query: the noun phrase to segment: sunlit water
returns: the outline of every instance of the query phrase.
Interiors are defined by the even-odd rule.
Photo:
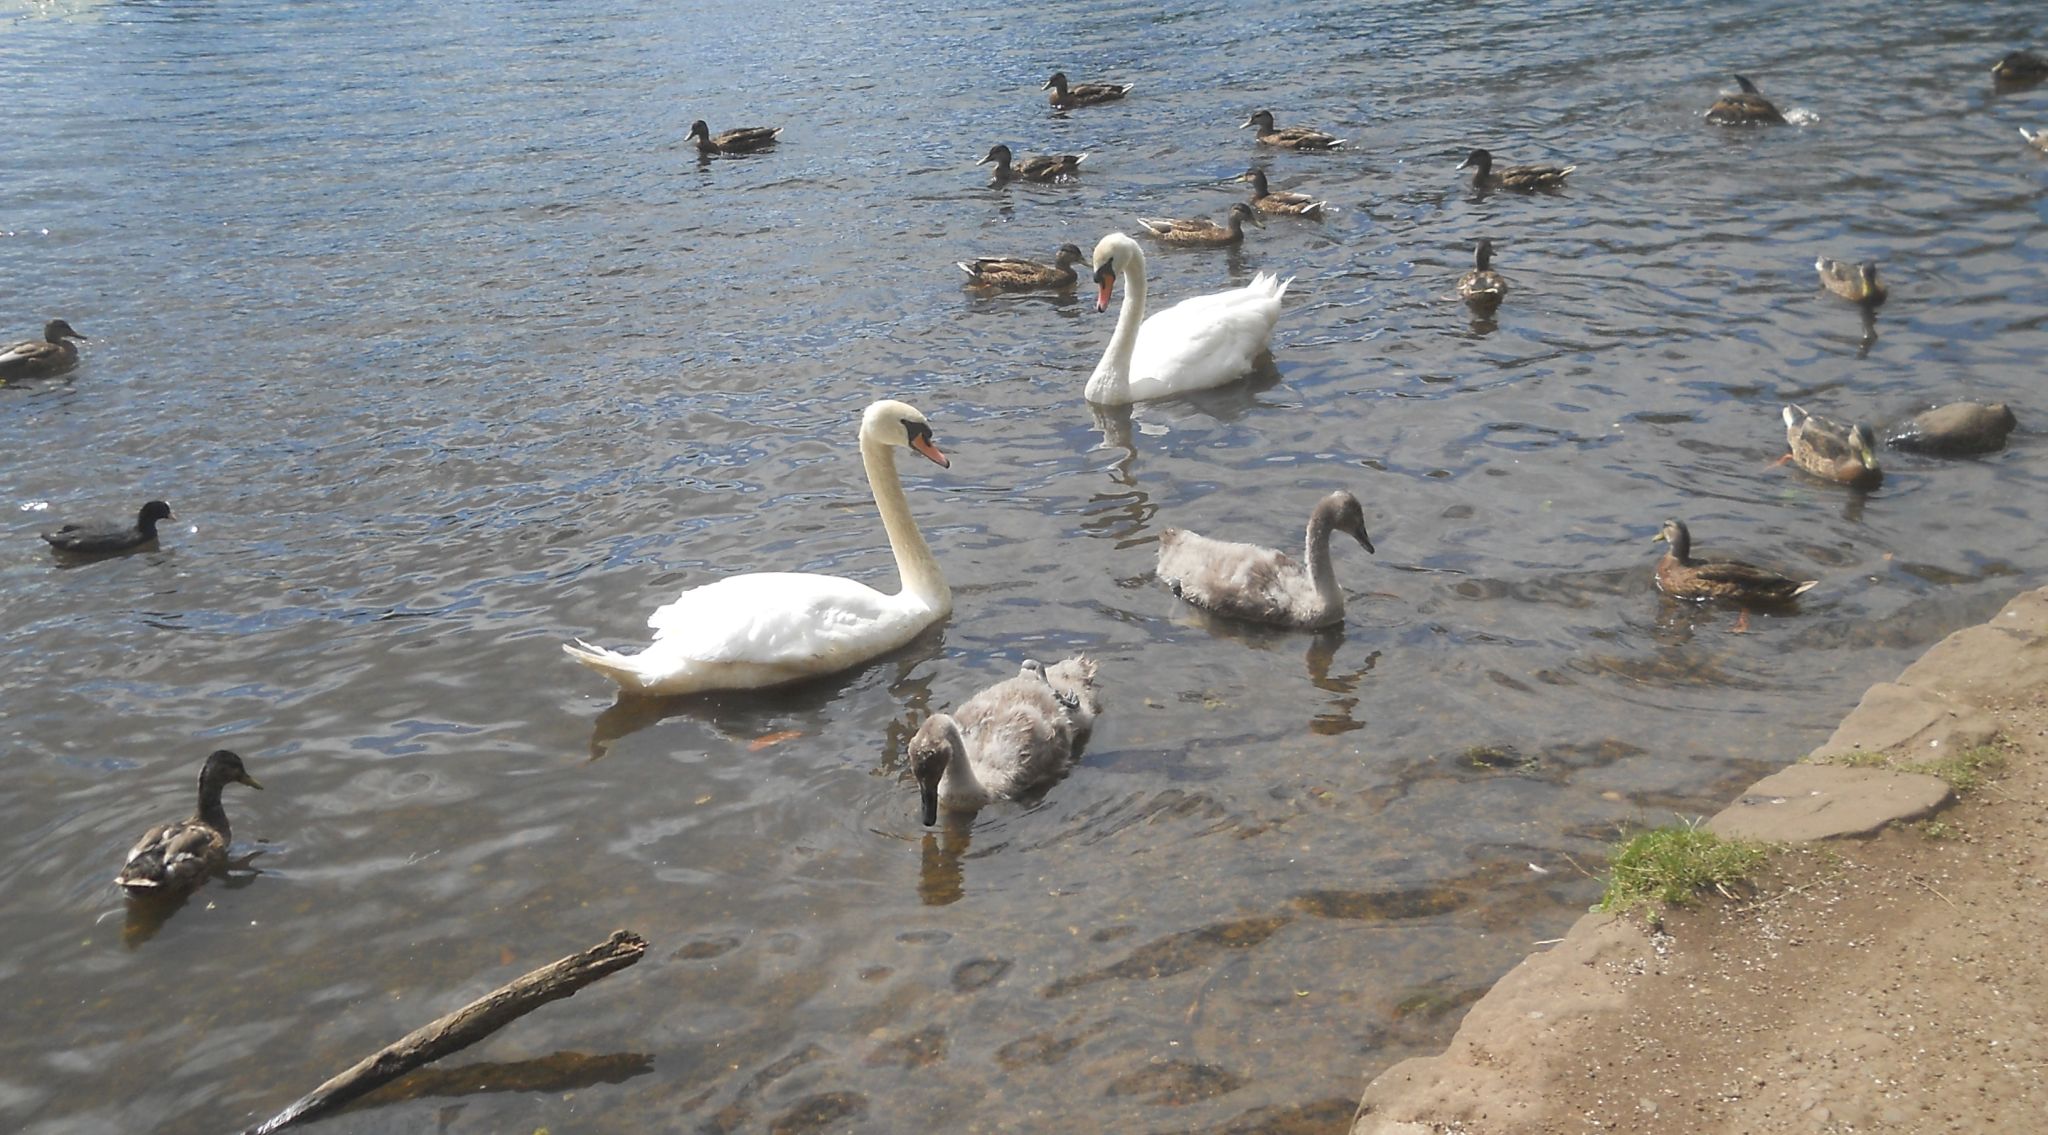
[[[1029,6],[354,3],[31,4],[0,14],[8,147],[0,190],[0,330],[18,337],[61,314],[93,338],[68,379],[1,389],[0,868],[9,928],[0,942],[0,1127],[33,1132],[230,1131],[472,994],[627,926],[655,943],[647,961],[447,1062],[482,1065],[324,1125],[334,1131],[1342,1131],[1365,1075],[1443,1040],[1475,993],[1588,904],[1603,841],[1623,826],[1699,812],[1818,742],[1866,685],[2040,576],[2047,166],[2014,128],[2048,126],[2048,89],[1993,95],[1988,63],[2047,30],[2034,5],[1820,6],[1454,8]],[[852,442],[861,406],[886,394],[928,410],[953,469],[904,460],[910,500],[958,595],[954,617],[901,653],[842,677],[777,694],[622,707],[556,649],[570,635],[636,648],[646,613],[682,588],[745,569],[819,569],[894,585]],[[1339,207],[1324,223],[1273,221],[1240,251],[1155,255],[1154,296],[1163,303],[1274,271],[1296,277],[1263,381],[1098,424],[1079,395],[1114,321],[1079,298],[974,299],[952,261],[1083,245],[1142,216],[1221,215],[1253,160]],[[1080,768],[1042,801],[927,834],[900,764],[908,728],[1034,656],[1099,658],[1109,707]],[[1259,633],[1195,619],[1149,577],[1162,526],[1292,545],[1314,499],[1337,486],[1362,496],[1379,555],[1338,549],[1353,613],[1330,637]],[[1778,467],[1780,402],[1875,420],[1955,397],[2011,400],[2023,424],[2009,451],[1980,460],[1893,459],[1883,490],[1862,498]],[[220,745],[241,750],[268,790],[229,793],[241,870],[160,922],[130,918],[108,880],[135,833],[186,808],[199,759]],[[1736,620],[1658,598],[1649,539],[1665,515],[1689,518],[1699,543],[1821,578],[1796,615]],[[160,552],[60,568],[34,534],[71,516],[127,514],[152,495],[180,510]],[[1580,166],[1559,195],[1475,195],[1452,169],[1469,147]],[[1078,184],[989,190],[972,162],[992,143],[1091,153]],[[1814,284],[1814,254],[1882,258],[1894,295],[1871,329]],[[1789,129],[1714,131],[1699,116],[1737,68],[1805,122]],[[1259,155],[1238,122],[1261,105],[1352,139],[1335,155]],[[1495,322],[1477,322],[1448,296],[1482,234],[1516,288]],[[789,127],[771,154],[701,162],[681,141],[691,119]],[[1138,83],[1128,102],[1054,117],[1037,88],[1051,70]]]

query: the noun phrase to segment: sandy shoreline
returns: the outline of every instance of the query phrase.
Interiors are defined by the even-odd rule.
[[[1351,1135],[1538,1135],[1551,1132],[2012,1131],[2016,1117],[2048,1114],[2048,807],[2048,587],[2018,595],[1987,623],[1948,635],[1892,682],[1874,685],[1810,761],[1856,754],[1856,765],[1801,762],[1762,780],[1709,822],[1716,832],[1789,843],[1748,896],[1650,920],[1588,914],[1554,947],[1525,959],[1472,1008],[1444,1053],[1397,1063],[1367,1086]],[[1894,770],[1989,745],[2007,762],[2000,778],[1957,799],[1940,779]]]

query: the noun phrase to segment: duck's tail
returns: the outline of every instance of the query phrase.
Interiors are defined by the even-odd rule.
[[[1791,595],[1796,597],[1818,586],[1819,580],[1810,580],[1801,582],[1792,590]]]
[[[625,655],[605,648],[592,645],[578,639],[563,645],[563,652],[580,664],[605,676],[624,689],[645,689],[648,677],[636,656]]]
[[[980,274],[976,267],[970,262],[956,262],[956,266],[971,277],[978,279],[980,278]]]

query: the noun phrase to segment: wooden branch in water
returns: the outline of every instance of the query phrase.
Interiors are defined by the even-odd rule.
[[[246,1130],[242,1135],[268,1135],[285,1127],[325,1116],[351,1101],[408,1072],[471,1045],[545,1003],[573,995],[584,986],[640,961],[648,944],[636,934],[620,929],[601,944],[541,967],[416,1030],[338,1074],[261,1125]]]

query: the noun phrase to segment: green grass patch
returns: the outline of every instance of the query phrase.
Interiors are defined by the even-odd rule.
[[[1905,770],[1934,776],[1946,782],[1955,792],[1962,793],[1976,790],[1988,779],[2002,774],[2006,764],[2006,756],[2003,750],[1994,745],[1986,744],[1962,751],[1946,758],[1905,766]]]
[[[1917,762],[1893,757],[1885,753],[1857,750],[1821,755],[1814,763],[1848,767],[1881,768],[1893,771],[1919,773],[1933,776],[1944,781],[1957,793],[1973,791],[2004,772],[2007,759],[2004,749],[1995,742],[1977,746],[1943,758]]]
[[[1744,881],[1768,856],[1769,845],[1750,841],[1724,839],[1697,826],[1685,825],[1644,831],[1627,840],[1611,859],[1605,889],[1595,911],[1622,914],[1647,904],[1690,905],[1708,888],[1729,896],[1732,887]]]

